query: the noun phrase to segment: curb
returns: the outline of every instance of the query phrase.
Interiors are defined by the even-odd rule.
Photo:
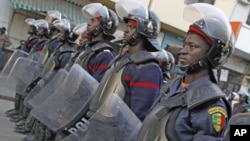
[[[16,98],[12,97],[6,96],[0,95],[0,99],[11,101],[13,101],[14,103],[15,99]]]

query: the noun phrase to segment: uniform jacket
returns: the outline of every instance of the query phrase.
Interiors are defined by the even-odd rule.
[[[112,50],[107,49],[103,49],[96,52],[91,56],[90,56],[89,60],[85,60],[83,61],[88,61],[87,64],[87,69],[85,68],[83,64],[81,64],[83,68],[84,68],[99,82],[100,82],[103,76],[108,68],[109,64],[114,58],[115,56]],[[86,51],[90,49],[96,44],[101,41],[96,41],[98,42],[94,42],[90,43],[86,49]]]
[[[27,40],[26,40],[24,45],[23,50],[29,53],[32,48],[38,41],[39,40],[38,36],[34,35],[30,35]]]
[[[66,65],[70,60],[74,51],[74,48],[69,43],[65,43],[63,44],[57,48],[55,50],[53,54],[54,55],[55,67],[54,69],[57,70],[61,69],[59,68],[64,68]]]
[[[225,101],[226,100],[220,99],[214,100],[206,102],[200,105],[195,108],[190,110],[186,108],[182,108],[178,115],[176,119],[170,119],[169,121],[175,122],[174,124],[174,128],[170,129],[167,124],[165,132],[167,136],[173,134],[173,132],[175,132],[177,136],[179,141],[217,141],[222,140],[222,138],[225,128],[225,126],[228,120],[229,116],[227,111],[228,111]],[[209,78],[210,77],[206,76],[190,84],[185,88],[181,87],[180,83],[182,82],[178,81],[170,85],[170,89],[169,93],[165,95],[165,99],[169,99],[181,93],[187,93],[191,88],[196,86],[199,85],[207,83],[212,83]],[[202,94],[202,91],[200,91],[200,94]]]
[[[125,53],[121,56],[118,56],[112,63],[111,68],[107,71],[98,88],[97,93],[99,89],[102,91],[102,89],[110,89],[110,87],[100,87],[105,83],[114,85],[123,92],[122,97],[124,101],[128,106],[141,121],[143,121],[146,115],[149,108],[150,108],[157,97],[163,80],[161,70],[155,60],[136,62],[124,63],[124,60],[130,60],[129,58],[133,55],[142,53],[146,56],[144,51],[138,52],[133,54],[129,53]],[[117,81],[117,82],[109,81],[114,75],[121,78],[111,79],[113,80]],[[112,71],[116,69],[118,71]],[[120,80],[121,84],[119,82]],[[125,65],[120,65],[123,64]]]

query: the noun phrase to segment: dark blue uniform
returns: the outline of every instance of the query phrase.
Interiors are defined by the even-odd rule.
[[[31,48],[35,47],[35,50],[33,51],[37,52],[41,52],[45,44],[48,40],[48,38],[42,37],[42,38],[38,40],[34,46]]]
[[[39,38],[35,35],[30,35],[32,36],[29,36],[27,40],[26,39],[24,46],[24,50],[23,48],[24,51],[29,53],[33,46],[38,42]]]
[[[226,109],[227,109],[225,102],[221,99],[217,99],[219,100],[214,100],[203,104],[191,110],[189,110],[186,108],[182,108],[182,109],[179,113],[176,119],[169,119],[171,120],[169,121],[174,120],[175,124],[175,127],[170,130],[170,128],[166,128],[165,133],[166,131],[166,136],[172,134],[174,130],[179,140],[180,141],[217,141],[222,140],[222,138],[225,128],[224,128],[228,120],[228,114]],[[206,83],[212,83],[209,78],[208,76],[200,79],[190,84],[186,87],[185,88],[180,85],[180,81],[170,85],[170,92],[166,95],[165,99],[169,99],[181,93],[186,93],[193,87]],[[199,93],[202,95],[202,92]]]
[[[56,48],[62,45],[62,41],[61,43],[57,38],[58,37],[52,37],[49,42],[48,47],[48,57],[54,52]]]
[[[225,98],[225,94],[221,90],[219,87],[210,80],[209,76],[205,76],[187,85],[182,82],[183,78],[179,78],[172,80],[168,83],[163,85],[160,92],[161,94],[158,98],[156,103],[152,107],[144,120],[139,132],[137,133],[136,141],[203,141],[217,141],[222,140],[223,135],[226,129],[226,125],[231,115],[231,109]]]
[[[55,49],[54,53],[53,53],[55,61],[55,66],[54,70],[58,70],[65,67],[66,65],[70,60],[73,54],[74,50],[74,47],[73,49],[72,44],[66,43],[64,44],[63,44]]]
[[[96,80],[100,82],[100,81],[108,68],[108,66],[111,61],[114,57],[114,56],[112,52],[108,50],[103,50],[105,51],[100,52],[97,54],[93,55],[89,61],[88,67],[88,71]]]
[[[163,81],[162,74],[161,70],[157,63],[153,62],[146,62],[148,63],[138,64],[134,64],[134,63],[126,65],[121,77],[125,90],[125,95],[124,100],[125,102],[131,109],[140,120],[143,121],[149,109],[158,96],[159,95],[160,85],[161,87]],[[120,59],[124,59],[127,57],[131,55],[132,54],[127,53]]]
[[[106,71],[111,61],[114,59],[115,55],[113,52],[113,49],[108,44],[103,42],[104,41],[98,41],[90,43],[88,46],[87,45],[85,52],[87,53],[84,53],[86,57],[81,64],[83,68],[87,71],[99,82],[100,82]],[[96,50],[94,48],[100,48]],[[103,47],[100,47],[101,46]]]
[[[146,51],[139,51],[135,53],[125,53],[116,57],[110,64],[109,70],[108,69],[100,82],[98,87],[90,103],[89,110],[86,116],[90,117],[98,111],[98,110],[103,104],[108,97],[112,94],[116,94],[120,96],[136,116],[142,121],[143,121],[149,109],[158,96],[159,92],[161,86],[163,81],[161,69],[158,65],[157,59],[150,53]]]

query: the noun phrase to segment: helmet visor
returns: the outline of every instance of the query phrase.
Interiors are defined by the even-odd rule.
[[[37,21],[36,19],[35,24],[37,27],[42,27],[48,29],[48,22],[46,20],[42,19],[38,20]]]
[[[57,20],[53,22],[53,24],[56,28],[60,30],[61,29],[66,30],[70,30],[70,24],[68,20],[66,19],[60,19],[62,20]]]
[[[29,25],[35,25],[35,22],[36,20],[32,18],[29,18],[25,19],[25,22]]]
[[[83,16],[87,18],[87,19],[94,18],[109,18],[109,15],[107,7],[106,7],[99,3],[93,3],[89,4],[83,7],[81,11],[82,11]]]
[[[73,33],[78,34],[76,35],[80,35],[87,30],[87,23],[83,23],[78,25],[73,29]]]
[[[231,39],[232,35],[233,35],[232,32],[231,26],[227,17],[224,12],[223,12],[219,9],[209,4],[201,3],[196,3],[194,4],[188,5],[184,10],[183,17],[186,21],[194,23],[195,22],[201,19],[203,19],[205,23],[206,28],[204,29],[206,33],[210,37],[222,40],[224,43]]]
[[[118,1],[115,5],[115,8],[118,16],[122,19],[126,17],[128,17],[132,15],[137,17],[137,16],[142,18],[144,19],[148,19],[149,17],[149,15],[148,8],[141,3],[141,2],[133,0],[122,0]]]
[[[47,13],[49,17],[49,18],[48,22],[51,23],[56,20],[60,20],[61,18],[61,13],[60,12],[55,10],[50,10],[52,11],[48,11]]]

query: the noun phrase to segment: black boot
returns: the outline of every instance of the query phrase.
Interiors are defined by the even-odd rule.
[[[35,135],[30,133],[25,137],[24,137],[22,141],[35,141]]]
[[[16,127],[25,125],[26,121],[27,120],[22,119],[24,120],[21,120],[15,124],[16,126]]]
[[[7,113],[6,116],[10,118],[13,118],[11,117],[15,116],[19,115],[19,112],[15,110],[12,111]]]
[[[11,123],[12,122],[18,122],[24,119],[23,118],[21,115],[17,115],[10,118]]]
[[[31,128],[24,126],[22,127],[16,128],[15,131],[16,133],[20,133],[25,134],[30,133],[31,129]]]

